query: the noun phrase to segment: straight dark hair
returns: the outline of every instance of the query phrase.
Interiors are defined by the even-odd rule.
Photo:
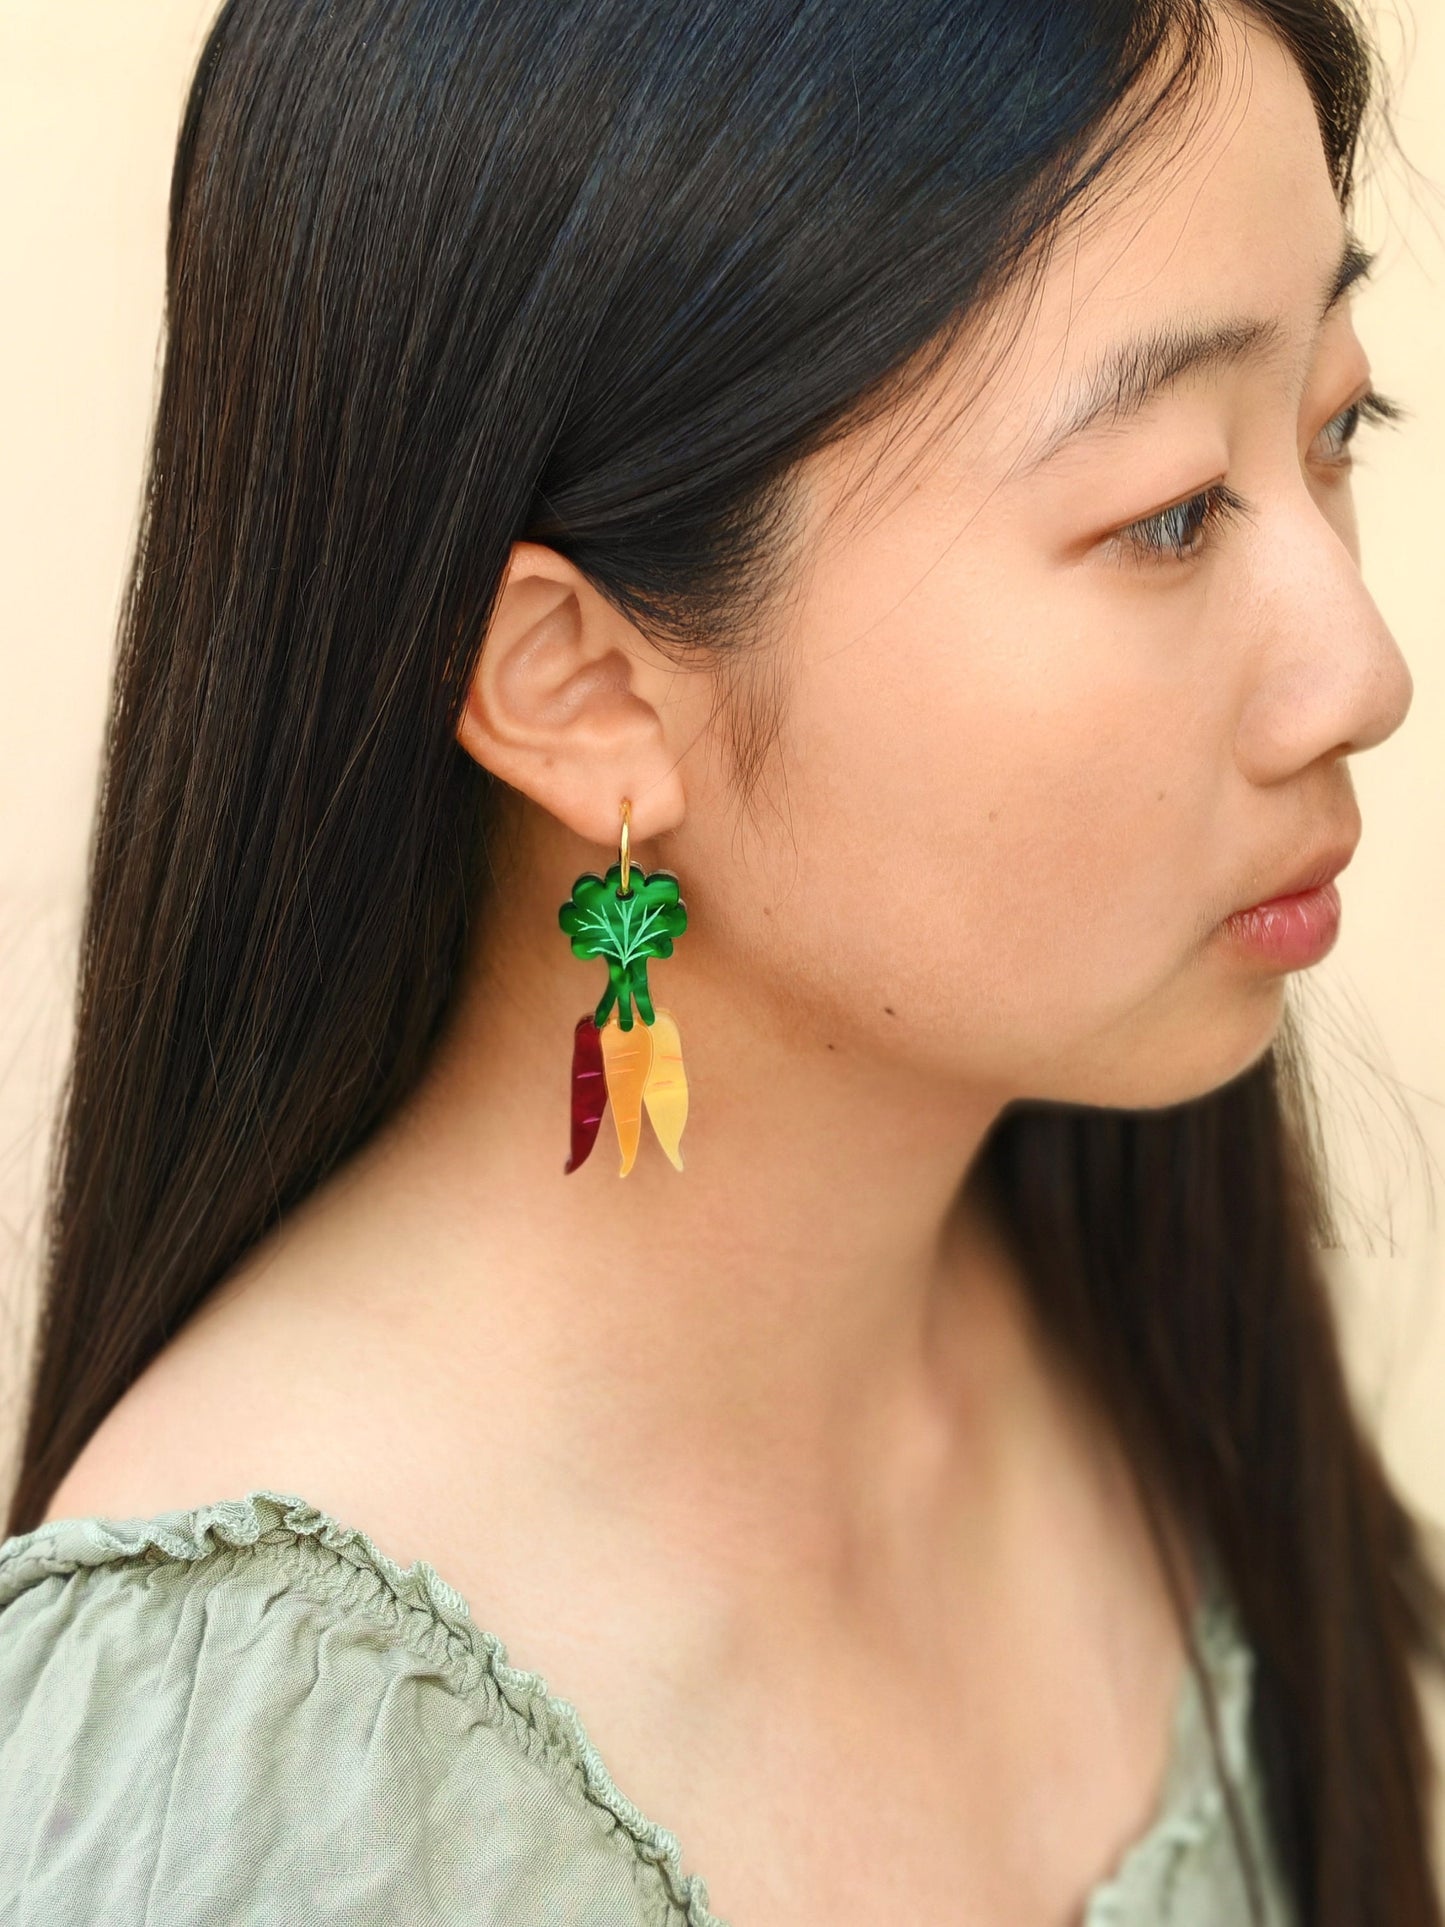
[[[552,544],[677,661],[719,675],[740,805],[751,801],[780,715],[742,668],[759,655],[787,568],[791,470],[804,457],[921,391],[990,297],[1021,285],[1106,171],[1151,123],[1182,114],[1217,70],[1221,16],[1193,0],[315,0],[227,0],[200,56],[181,126],[169,211],[165,353],[138,534],[126,586],[82,931],[75,1042],[53,1144],[38,1343],[9,1532],[31,1528],[104,1414],[243,1253],[365,1141],[419,1080],[446,1018],[470,935],[492,915],[487,859],[499,788],[453,737],[512,542]],[[1201,1100],[1147,1113],[1018,1103],[997,1121],[975,1171],[1023,1262],[1037,1314],[1089,1380],[1128,1446],[1187,1638],[1184,1592],[1159,1521],[1180,1520],[1214,1548],[1257,1653],[1253,1727],[1288,1882],[1310,1927],[1442,1927],[1428,1826],[1433,1773],[1416,1661],[1445,1669],[1445,1586],[1352,1405],[1319,1247],[1336,1241],[1300,1033],[1291,1013],[1251,1069]],[[1303,70],[1342,207],[1382,71],[1351,0],[1247,0]],[[1240,1853],[1253,1865],[1221,1758]]]

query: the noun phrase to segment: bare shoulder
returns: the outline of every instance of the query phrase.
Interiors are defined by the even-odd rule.
[[[302,1500],[340,1523],[364,1530],[374,1544],[403,1567],[423,1557],[460,1589],[496,1597],[501,1557],[496,1531],[484,1532],[485,1492],[461,1469],[481,1463],[492,1446],[465,1431],[474,1398],[462,1410],[442,1392],[447,1377],[428,1334],[413,1339],[394,1303],[369,1286],[366,1267],[352,1246],[328,1247],[320,1237],[292,1237],[258,1247],[214,1289],[105,1416],[55,1490],[43,1518],[143,1519],[267,1491]]]
[[[232,1498],[261,1486],[311,1496],[318,1485],[335,1488],[330,1466],[336,1455],[335,1416],[340,1403],[329,1385],[328,1349],[315,1328],[315,1310],[249,1272],[225,1281],[171,1339],[109,1411],[58,1485],[44,1516],[137,1518]]]

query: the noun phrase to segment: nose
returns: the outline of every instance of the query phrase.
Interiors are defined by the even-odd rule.
[[[1260,786],[1281,781],[1321,758],[1360,752],[1388,739],[1405,719],[1413,696],[1412,672],[1361,575],[1351,511],[1343,534],[1304,484],[1257,526],[1257,573],[1250,598],[1251,626],[1256,628],[1256,673],[1239,716],[1235,757],[1243,773]]]

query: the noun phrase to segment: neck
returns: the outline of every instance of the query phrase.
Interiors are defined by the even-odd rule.
[[[1119,1476],[1106,1439],[1036,1329],[1019,1273],[966,1176],[998,1105],[809,1041],[747,1013],[697,966],[665,1001],[689,1016],[683,1040],[695,1101],[681,1174],[648,1142],[623,1180],[608,1117],[587,1165],[565,1176],[566,1051],[578,1004],[576,978],[541,969],[478,983],[463,999],[422,1086],[342,1175],[348,1206],[345,1262],[330,1269],[349,1315],[372,1310],[395,1359],[467,1458],[512,1465],[537,1505],[653,1540],[656,1552],[777,1605],[781,1590],[875,1588],[895,1599],[918,1586],[921,1565],[989,1572],[1027,1535],[1040,1508],[1115,1504]]]

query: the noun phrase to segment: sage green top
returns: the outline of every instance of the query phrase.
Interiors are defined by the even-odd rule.
[[[509,1662],[500,1638],[476,1623],[462,1597],[424,1560],[402,1569],[366,1536],[297,1497],[259,1488],[244,1497],[141,1519],[73,1518],[51,1521],[0,1544],[0,1919],[10,1927],[227,1927],[338,1923],[390,1927],[723,1927],[673,1833],[641,1812],[615,1784],[573,1705]],[[1155,1820],[1089,1897],[1081,1927],[1235,1927],[1251,1918],[1211,1757],[1197,1683],[1189,1671],[1175,1710],[1170,1770]],[[1209,1565],[1196,1626],[1218,1696],[1222,1739],[1266,1877],[1264,1922],[1293,1927],[1262,1820],[1261,1787],[1246,1735],[1253,1654]],[[907,1709],[880,1703],[879,1718],[907,1718]],[[880,1910],[886,1910],[887,1869],[879,1865]]]

